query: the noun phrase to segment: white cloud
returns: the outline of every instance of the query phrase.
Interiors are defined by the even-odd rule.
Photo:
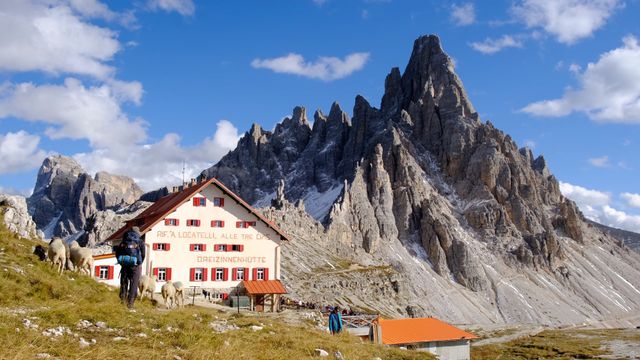
[[[213,136],[205,138],[202,142],[192,146],[183,146],[179,135],[172,133],[166,134],[160,141],[150,144],[137,145],[133,144],[129,145],[124,144],[118,148],[96,150],[92,152],[75,154],[74,158],[89,172],[106,171],[117,174],[125,174],[135,179],[143,189],[147,190],[178,183],[182,180],[182,169],[184,160],[186,166],[185,175],[187,179],[196,176],[204,169],[214,164],[229,151],[236,147],[239,136],[237,128],[230,122],[226,120],[222,120],[217,123],[217,128]]]
[[[592,166],[603,168],[612,166],[611,165],[608,156],[600,156],[602,157],[590,158],[589,157],[588,161]]]
[[[560,189],[564,196],[576,202],[576,203],[585,216],[589,219],[602,224],[613,227],[636,232],[640,232],[640,215],[631,214],[616,209],[611,206],[611,196],[607,193],[567,183],[560,182]],[[624,195],[630,193],[624,193],[620,196],[627,199]],[[633,196],[638,194],[629,194]]]
[[[40,137],[36,135],[32,135],[22,130],[14,133],[10,132],[5,134],[0,134],[0,174],[16,173],[38,167],[47,155],[46,152],[39,148]]]
[[[174,11],[184,16],[192,16],[195,12],[195,3],[191,0],[148,0],[148,6],[153,10],[162,10],[168,12]]]
[[[590,36],[597,30],[603,26],[617,8],[622,6],[621,0],[524,0],[512,6],[511,10],[516,19],[522,22],[529,28],[540,28],[552,35],[561,43],[572,44],[579,40]]]
[[[270,59],[254,59],[251,63],[251,67],[269,69],[277,73],[282,73],[293,74],[310,78],[330,81],[340,79],[348,76],[354,72],[361,70],[369,59],[369,53],[353,53],[346,56],[343,60],[336,57],[319,57],[316,62],[306,62],[302,55],[291,53],[286,56]]]
[[[560,188],[563,195],[573,200],[580,205],[587,205],[593,207],[608,205],[611,199],[610,195],[604,192],[599,191],[585,188],[577,185],[573,185],[565,182],[559,182]]]
[[[524,142],[525,147],[526,147],[533,150],[534,149],[536,148],[537,144],[534,140],[526,139]]]
[[[145,124],[140,120],[130,120],[120,107],[121,102],[126,101],[139,102],[142,91],[139,83],[114,82],[114,86],[104,85],[86,88],[79,80],[72,78],[67,78],[62,85],[34,85],[33,83],[5,84],[4,89],[0,95],[0,118],[11,116],[29,121],[46,123],[52,125],[44,133],[52,139],[87,139],[93,148],[107,148],[124,144],[140,142],[146,140],[146,133]]]
[[[460,26],[465,26],[473,24],[476,20],[476,16],[475,7],[473,3],[459,4],[461,5],[453,4],[451,8],[451,20],[455,25]]]
[[[557,117],[565,116],[575,112],[584,112],[590,119],[601,122],[630,123],[640,123],[640,46],[636,37],[629,35],[623,39],[623,46],[602,54],[597,62],[588,64],[584,71],[576,74],[580,85],[579,89],[567,89],[562,97],[557,99],[534,102],[524,107],[522,111],[538,116]]]
[[[81,9],[88,14],[107,16],[108,7],[101,8],[97,2],[88,2],[86,7],[81,6],[84,1],[71,1],[72,7],[68,6],[65,2],[52,0],[46,1],[2,0],[0,6],[0,71],[41,71],[54,74],[63,73],[73,73],[87,75],[102,79],[109,77],[114,73],[113,67],[106,64],[120,48],[116,32],[83,21],[82,14],[72,9]]]
[[[640,194],[625,192],[620,195],[627,203],[628,205],[629,206],[637,208],[640,208]]]
[[[483,42],[475,42],[471,43],[471,47],[475,50],[485,54],[492,54],[500,51],[506,48],[512,47],[521,48],[523,44],[522,40],[516,37],[509,35],[503,35],[501,38],[497,39],[486,38]]]

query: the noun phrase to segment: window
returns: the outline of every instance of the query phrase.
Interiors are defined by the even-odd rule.
[[[187,222],[187,226],[191,226],[198,227],[200,226],[200,220],[196,219],[188,219]]]
[[[234,245],[229,246],[231,247],[230,251],[235,251],[239,252],[243,251],[243,247],[245,246],[241,245],[234,244]]]
[[[178,226],[179,224],[179,220],[174,218],[166,218],[165,221],[165,225],[170,226]]]
[[[224,273],[224,269],[222,268],[216,268],[215,271],[215,280],[218,281],[223,281]]]
[[[191,268],[190,271],[190,281],[207,281],[207,272],[205,268]]]
[[[258,268],[256,272],[256,280],[265,280],[265,269],[263,268]]]
[[[171,281],[172,277],[172,268],[161,267],[159,268],[154,268],[153,271],[154,276],[156,276],[158,281]]]
[[[253,226],[254,228],[256,225],[256,221],[237,221],[236,224],[236,228],[248,228]]]
[[[224,227],[224,221],[220,220],[212,220],[211,223],[211,227],[218,228],[220,228]]]
[[[153,250],[164,251],[169,251],[170,249],[170,244],[168,243],[155,243],[151,246],[153,246]]]
[[[245,280],[245,274],[246,274],[248,269],[242,268],[234,268],[233,276],[233,280]]]
[[[224,207],[224,198],[218,197],[214,197],[213,201],[213,205],[216,207]]]
[[[206,251],[206,244],[190,244],[190,251]]]
[[[96,266],[95,269],[95,275],[98,279],[105,280],[110,280],[114,278],[114,266],[104,265],[100,266]]]
[[[218,244],[214,245],[214,251],[227,251],[227,245],[225,244]]]
[[[108,277],[108,266],[100,266],[99,273],[99,279],[107,279]]]
[[[252,271],[252,279],[250,280],[268,280],[269,278],[269,269],[267,268],[253,268]]]
[[[193,200],[193,206],[198,207],[205,207],[206,205],[206,198],[204,197],[194,197]]]

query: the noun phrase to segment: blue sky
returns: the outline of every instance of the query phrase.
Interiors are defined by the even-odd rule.
[[[129,2],[89,0],[4,0],[0,6],[0,119],[0,191],[26,193],[33,187],[38,166],[47,154],[58,153],[74,157],[90,172],[102,170],[133,176],[147,189],[179,182],[183,159],[189,176],[216,162],[255,121],[269,130],[298,104],[306,107],[310,118],[318,107],[326,112],[335,100],[350,114],[356,94],[361,94],[377,107],[382,95],[385,76],[394,65],[405,69],[414,39],[423,34],[438,34],[481,117],[511,135],[520,146],[530,146],[536,154],[543,154],[566,195],[577,201],[587,216],[606,223],[640,232],[640,69],[640,0],[564,0],[464,1],[456,2],[377,0],[218,1],[154,0]]]

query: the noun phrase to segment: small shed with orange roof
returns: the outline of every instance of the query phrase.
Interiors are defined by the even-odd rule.
[[[470,360],[470,341],[478,338],[473,334],[465,331],[454,326],[432,317],[424,318],[386,319],[380,317],[373,322],[371,329],[371,335],[373,342],[380,344],[402,347],[419,351],[427,351],[435,355],[441,360]]]

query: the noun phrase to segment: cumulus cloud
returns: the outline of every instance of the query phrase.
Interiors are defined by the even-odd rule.
[[[195,12],[195,3],[191,0],[148,0],[148,6],[153,10],[162,10],[168,12],[172,12],[174,11],[184,16],[192,16]]]
[[[640,47],[637,37],[630,35],[623,39],[623,46],[602,54],[597,62],[588,64],[585,70],[581,73],[576,68],[576,75],[580,85],[578,89],[567,88],[562,97],[557,99],[534,102],[524,107],[522,111],[536,116],[555,117],[560,117],[568,115],[574,112],[584,112],[590,119],[600,122],[629,123],[640,124]]]
[[[611,165],[611,164],[608,156],[600,156],[602,157],[590,158],[589,157],[588,162],[593,166],[603,168],[612,166]]]
[[[486,38],[483,42],[474,42],[470,44],[473,49],[482,53],[487,54],[492,54],[500,51],[506,48],[512,47],[519,48],[523,47],[523,43],[521,39],[517,37],[509,35],[503,35],[501,38],[497,39]]]
[[[140,120],[130,120],[120,107],[121,101],[128,101],[139,102],[142,90],[139,84],[128,84],[118,81],[114,87],[104,84],[100,86],[86,87],[78,80],[73,78],[67,78],[62,85],[36,85],[32,83],[5,84],[3,92],[0,96],[0,118],[11,116],[29,121],[46,123],[51,125],[44,133],[52,139],[87,139],[93,148],[107,148],[121,144],[138,143],[146,139],[146,133],[145,124]]]
[[[638,208],[640,208],[640,194],[625,192],[620,195],[625,201],[626,201],[628,206]]]
[[[453,4],[451,8],[451,20],[455,25],[460,26],[465,26],[473,24],[476,20],[476,16],[475,7],[473,3],[459,4],[461,5]]]
[[[586,217],[591,220],[608,226],[636,232],[640,232],[640,216],[632,214],[616,209],[610,204],[611,200],[610,194],[596,190],[586,188],[568,183],[560,182],[560,189],[564,196],[574,201]],[[623,193],[620,197],[627,198],[623,195],[630,193]],[[633,196],[638,194],[629,194]]]
[[[186,178],[195,177],[202,170],[213,165],[230,150],[234,149],[239,139],[238,129],[228,120],[222,120],[217,123],[216,133],[193,146],[183,146],[179,135],[172,133],[167,134],[159,141],[155,143],[125,146],[109,149],[99,149],[91,152],[75,154],[74,158],[89,172],[106,171],[117,174],[125,174],[135,179],[143,189],[148,190],[181,182],[182,176],[183,161],[185,165],[185,174]]]
[[[262,68],[271,70],[277,73],[293,74],[314,79],[319,79],[325,81],[330,81],[340,79],[348,76],[357,71],[361,70],[369,59],[369,53],[354,53],[350,54],[343,59],[335,57],[320,57],[316,62],[306,62],[302,55],[291,53],[285,56],[269,59],[255,59],[251,62],[251,66],[255,68]]]
[[[559,42],[567,44],[572,44],[579,40],[590,36],[596,31],[605,25],[616,9],[622,6],[622,2],[618,0],[524,0],[516,3],[512,6],[511,11],[516,19],[522,22],[529,28],[542,29],[546,32],[556,37]]]
[[[70,1],[70,5],[63,1],[46,1],[2,0],[0,6],[0,71],[18,72],[33,71],[41,71],[54,74],[63,73],[71,73],[87,75],[102,79],[112,76],[114,68],[107,64],[120,49],[120,45],[116,38],[117,34],[112,30],[94,25],[83,20],[83,14],[104,17],[111,13],[106,7],[95,1]]]
[[[0,134],[0,174],[16,173],[34,168],[40,165],[40,164],[47,155],[45,151],[39,148],[40,137],[21,130],[17,132],[11,132],[4,134]]]

